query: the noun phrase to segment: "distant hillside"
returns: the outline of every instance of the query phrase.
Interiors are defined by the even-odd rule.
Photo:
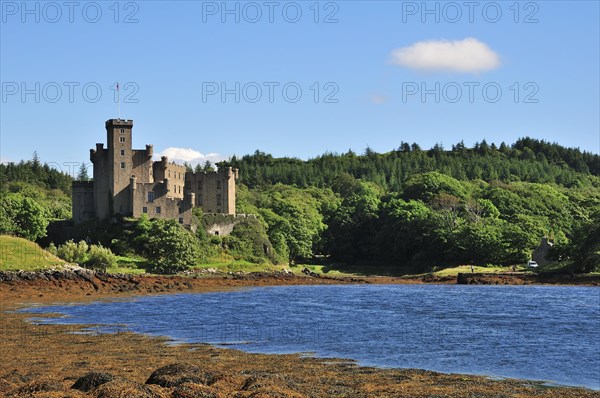
[[[25,239],[6,235],[0,235],[0,270],[4,271],[9,270],[38,270],[63,265],[64,261],[54,256],[34,243]]]
[[[253,187],[280,183],[302,187],[313,186],[323,187],[331,185],[341,173],[347,173],[356,178],[375,183],[388,191],[399,192],[407,179],[415,174],[437,171],[462,181],[469,180],[500,181],[507,183],[518,181],[536,183],[554,183],[565,187],[584,186],[600,186],[600,156],[555,144],[529,138],[524,138],[509,146],[503,143],[498,146],[483,141],[468,149],[462,142],[454,145],[448,150],[438,145],[428,150],[423,150],[416,144],[401,143],[399,147],[391,152],[380,154],[368,148],[360,156],[351,151],[344,154],[325,154],[306,161],[293,158],[274,158],[270,155],[259,151],[224,163],[240,169],[240,181],[249,187]]]

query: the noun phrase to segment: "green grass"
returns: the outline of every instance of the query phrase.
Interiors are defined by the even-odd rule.
[[[137,268],[123,267],[117,266],[115,267],[110,267],[106,269],[107,274],[108,273],[115,274],[123,274],[140,275],[146,273],[146,270],[142,268]]]
[[[248,261],[228,259],[222,260],[211,259],[209,262],[199,264],[191,268],[194,269],[206,269],[213,268],[221,272],[237,272],[241,271],[246,272],[264,272],[281,271],[288,266],[273,265],[269,263],[258,264],[249,262]]]
[[[459,273],[471,273],[471,265],[461,265],[455,267],[442,269],[437,271],[433,272],[434,275],[442,277],[447,276],[455,276]],[[512,272],[512,267],[510,266],[506,267],[496,266],[485,267],[479,266],[473,266],[473,272],[478,273],[501,273]],[[516,266],[516,271],[519,272],[530,271],[527,267],[523,265]]]
[[[295,274],[302,274],[302,270],[306,268],[315,273],[329,276],[340,277],[350,276],[355,276],[359,275],[358,273],[348,272],[333,268],[329,266],[321,265],[313,265],[299,264],[294,267],[290,268]]]
[[[0,235],[0,270],[40,270],[52,268],[64,265],[64,261],[54,256],[39,246],[35,243],[22,238],[4,235]]]
[[[141,274],[146,273],[147,260],[143,258],[136,256],[117,256],[117,265],[114,267],[110,267],[106,269],[106,272],[112,273],[137,275]]]

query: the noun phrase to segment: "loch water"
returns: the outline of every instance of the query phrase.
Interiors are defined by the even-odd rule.
[[[418,368],[450,373],[461,373],[540,380],[550,383],[600,389],[600,289],[595,287],[423,285],[329,285],[325,286],[286,286],[251,288],[226,292],[146,296],[124,300],[27,308],[34,322],[95,325],[88,328],[92,333],[124,330],[169,337],[175,342],[205,342],[258,353],[305,353],[309,355],[352,359],[363,365],[400,368]],[[62,313],[60,318],[43,318],[43,313]]]

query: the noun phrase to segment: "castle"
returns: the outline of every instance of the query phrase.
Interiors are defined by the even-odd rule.
[[[186,167],[173,162],[169,163],[168,158],[163,156],[160,161],[153,161],[153,145],[146,145],[145,149],[132,149],[132,136],[133,120],[111,119],[105,122],[107,137],[107,148],[101,143],[96,143],[96,148],[90,150],[90,160],[93,164],[93,181],[74,181],[72,187],[72,211],[74,224],[93,219],[102,220],[112,219],[115,215],[139,217],[145,213],[151,218],[165,218],[176,219],[181,224],[188,226],[192,224],[192,208],[199,207],[205,213],[217,213],[235,215],[236,208],[235,195],[235,182],[238,176],[237,170],[230,167],[223,170],[214,171],[192,172],[186,171]]]

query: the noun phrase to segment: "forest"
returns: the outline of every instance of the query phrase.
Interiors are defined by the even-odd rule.
[[[523,138],[511,145],[488,143],[484,140],[468,148],[462,141],[447,149],[439,145],[423,150],[418,144],[401,142],[398,148],[386,153],[378,153],[367,147],[361,155],[351,151],[341,154],[327,153],[312,159],[278,158],[260,151],[213,165],[205,163],[204,168],[231,166],[238,168],[241,174],[237,184],[237,212],[257,215],[256,222],[240,223],[228,237],[209,237],[199,227],[194,254],[205,262],[225,251],[234,257],[254,262],[291,263],[326,262],[342,268],[355,265],[404,268],[416,273],[436,268],[463,264],[488,265],[510,265],[525,263],[544,236],[554,242],[552,258],[570,265],[575,272],[600,271],[600,156],[541,140]],[[34,240],[44,235],[43,230],[49,221],[70,218],[70,177],[44,165],[34,156],[34,160],[0,165],[0,232],[21,235]],[[117,253],[136,246],[134,236],[96,238]],[[27,235],[28,225],[21,225],[27,214],[38,212],[43,218],[35,233]],[[130,231],[149,229],[148,219]],[[82,167],[79,178],[87,178],[87,171]],[[201,227],[203,214],[197,213]],[[147,253],[142,246],[137,252]]]

